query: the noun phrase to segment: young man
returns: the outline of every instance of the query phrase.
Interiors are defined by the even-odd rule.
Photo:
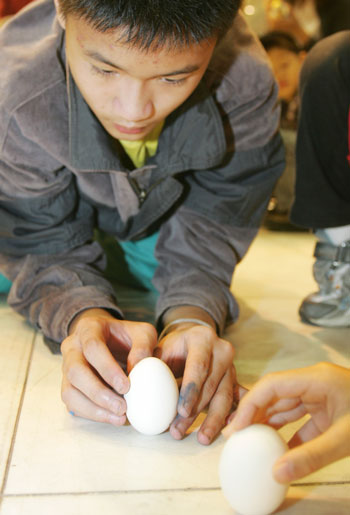
[[[295,200],[291,213],[291,220],[298,225],[311,228],[319,239],[315,251],[314,275],[319,287],[318,291],[309,295],[300,305],[300,316],[306,322],[325,327],[350,327],[350,31],[343,31],[322,40],[311,50],[304,64],[301,75],[301,113],[298,131],[296,159],[297,168]]]
[[[197,436],[200,442],[208,445],[220,430],[232,406],[236,385],[231,344],[220,338],[226,322],[237,319],[237,305],[229,290],[233,269],[244,254],[257,231],[274,183],[283,169],[283,151],[278,131],[277,89],[263,52],[237,12],[240,0],[157,1],[153,0],[58,0],[55,7],[51,0],[44,0],[29,7],[9,23],[1,33],[1,78],[0,252],[1,271],[12,283],[8,303],[53,341],[62,342],[63,366],[62,397],[69,410],[80,416],[117,425],[125,424],[125,402],[122,396],[130,386],[120,363],[127,360],[128,371],[139,360],[154,353],[169,364],[177,376],[183,376],[177,416],[170,429],[174,438],[181,439],[197,415],[205,408],[209,410]],[[141,272],[136,259],[154,264],[153,285],[157,291],[156,327],[163,330],[158,343],[156,329],[150,324],[124,320],[111,283],[104,274],[105,260],[102,248],[94,238],[96,228],[102,241],[118,248],[131,271]],[[139,279],[145,285],[149,284],[149,268]]]

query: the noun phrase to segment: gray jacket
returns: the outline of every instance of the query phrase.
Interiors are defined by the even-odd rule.
[[[66,336],[69,323],[76,314],[86,308],[99,307],[108,309],[118,317],[122,317],[111,284],[103,277],[104,255],[92,232],[97,227],[121,240],[138,239],[160,229],[155,255],[159,263],[153,282],[159,293],[156,314],[158,319],[168,307],[187,304],[202,307],[215,319],[221,332],[226,322],[237,318],[237,305],[230,291],[230,282],[235,265],[242,258],[257,231],[271,191],[284,166],[282,145],[278,132],[279,115],[276,86],[262,48],[239,15],[232,29],[217,47],[204,79],[188,100],[168,117],[160,137],[157,154],[140,169],[133,169],[118,143],[112,140],[89,110],[65,66],[64,33],[57,23],[53,1],[44,0],[26,8],[0,31],[0,271],[14,283],[8,297],[9,304],[53,340],[60,341]]]

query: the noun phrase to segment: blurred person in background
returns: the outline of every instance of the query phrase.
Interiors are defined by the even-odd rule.
[[[299,103],[298,87],[300,71],[306,54],[298,45],[293,36],[285,32],[271,31],[261,37],[261,41],[270,59],[275,77],[279,86],[279,98],[281,102],[281,132],[286,151],[286,167],[282,176],[278,181],[271,199],[265,219],[265,226],[272,230],[298,230],[298,227],[289,222],[289,212],[293,202],[295,178],[295,151]]]
[[[349,0],[265,0],[266,6],[266,13],[268,26],[270,30],[279,30],[291,33],[299,45],[309,48],[318,40],[339,31],[345,30],[350,28],[350,4]]]

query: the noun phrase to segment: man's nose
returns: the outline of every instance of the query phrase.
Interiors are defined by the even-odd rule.
[[[154,113],[154,108],[152,100],[148,91],[144,84],[142,82],[131,80],[124,80],[119,82],[116,96],[113,103],[118,115],[122,117],[124,120],[135,123],[150,119]]]

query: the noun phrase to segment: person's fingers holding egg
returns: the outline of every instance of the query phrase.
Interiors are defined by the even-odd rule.
[[[206,445],[210,444],[220,431],[225,424],[227,417],[236,401],[234,394],[235,390],[234,386],[236,382],[234,366],[231,366],[226,372],[220,382],[209,404],[207,415],[199,430],[197,438],[200,443]]]
[[[233,378],[235,376],[233,366],[234,351],[232,345],[228,342],[218,337],[212,330],[211,334],[207,334],[207,341],[200,338],[200,335],[196,335],[196,339],[192,338],[188,346],[189,349],[185,369],[183,382],[180,394],[179,414],[186,417],[186,411],[188,416],[200,413],[203,409],[207,407],[218,388],[222,379],[228,370],[232,372],[232,380],[231,384],[228,383],[229,396],[232,397],[236,382]],[[225,416],[226,417],[231,407],[231,403]],[[181,401],[184,409],[181,411]]]
[[[176,377],[183,376],[182,385],[180,391],[178,410],[180,416],[184,418],[190,417],[192,411],[198,403],[202,388],[211,368],[212,350],[212,339],[214,332],[212,329],[194,324],[184,323],[176,327],[172,332],[168,334],[160,341],[158,346],[155,350],[154,355],[165,362],[171,369]]]
[[[108,423],[118,427],[125,424],[126,420],[126,413],[119,415],[96,404],[89,399],[77,389],[69,383],[67,379],[63,377],[61,395],[67,409],[71,415],[80,417],[95,421],[97,422]]]
[[[239,388],[236,382],[235,370],[232,363],[233,359],[233,349],[230,343],[219,339],[215,335],[215,340],[212,346],[194,345],[196,341],[192,340],[193,345],[189,344],[189,349],[184,378],[180,394],[180,406],[178,410],[179,414],[171,426],[171,434],[177,439],[182,438],[199,413],[209,406],[208,414],[198,433],[199,442],[206,445],[212,441],[225,424],[229,414],[237,405],[239,393]],[[202,385],[196,374],[195,366],[202,363],[202,368],[207,372]],[[181,409],[181,403],[185,408],[185,414],[190,413],[185,418]]]
[[[185,418],[178,414],[177,415],[172,423],[170,427],[170,433],[173,438],[177,440],[179,440],[183,439],[189,427],[190,427],[197,417],[197,414],[190,417]]]
[[[178,414],[171,426],[170,431],[173,437],[177,439],[183,438],[187,430],[199,414],[203,410],[212,402],[212,406],[206,423],[203,427],[207,433],[200,431],[199,442],[206,444],[210,443],[225,423],[228,415],[233,409],[233,393],[237,387],[233,365],[234,350],[230,343],[219,338],[213,329],[199,325],[190,325],[186,324],[178,327],[169,334],[164,337],[155,351],[155,355],[165,361],[172,368],[176,364],[185,359],[185,363],[178,407]],[[213,403],[213,397],[217,396]]]
[[[70,335],[62,342],[61,347],[63,359],[63,372],[74,376],[76,382],[81,378],[80,372],[86,371],[85,378],[89,368],[95,376],[100,378],[108,385],[121,395],[127,392],[129,388],[129,382],[127,377],[111,350],[116,343],[115,328],[119,327],[122,331],[123,321],[116,319],[106,311],[99,309],[89,309],[76,316],[69,328]],[[88,379],[84,384],[89,385],[91,374]],[[79,389],[79,385],[71,381],[73,385]],[[82,390],[85,395],[89,396],[88,391]],[[83,360],[79,360],[78,355],[83,356]],[[85,360],[89,366],[84,368]],[[126,344],[121,339],[122,345]]]
[[[129,373],[138,362],[145,358],[152,356],[157,343],[157,332],[154,326],[148,323],[142,322],[138,322],[124,321],[124,326],[131,341],[131,346],[127,361],[127,369]]]
[[[233,393],[237,386],[235,370],[233,366],[234,349],[231,344],[227,341],[216,337],[212,347],[211,360],[211,364],[206,378],[203,384],[202,389],[196,409],[198,413],[208,406],[213,396],[217,394],[222,380],[228,372],[232,382],[226,381],[227,390],[228,398],[225,404],[229,404],[228,411],[225,416],[226,417],[232,406]]]
[[[273,406],[281,399],[276,390],[277,385],[275,382],[276,373],[273,374],[267,374],[254,385],[250,391],[245,394],[239,404],[237,411],[227,427],[223,431],[224,436],[227,438],[236,431],[244,428],[254,423],[260,423],[266,421],[267,417],[266,413],[268,409],[273,409]]]
[[[125,415],[126,407],[125,399],[109,387],[100,375],[91,366],[84,355],[78,341],[75,336],[69,336],[61,345],[63,359],[62,366],[63,375],[62,382],[62,399],[67,406],[72,404],[72,398],[76,399],[74,403],[77,405],[77,396],[75,391],[80,392],[82,396],[78,400],[82,400],[89,399],[96,408],[104,409],[120,417]],[[117,373],[125,375],[121,369],[117,368]],[[77,410],[84,413],[87,411],[80,408]],[[77,411],[76,405],[71,410]],[[85,418],[89,418],[88,414],[84,414]]]
[[[186,339],[187,355],[180,394],[178,411],[181,416],[185,418],[200,412],[208,403],[225,371],[215,351],[215,341],[217,338],[215,331],[206,327],[200,326],[196,326],[189,329],[186,333]]]

